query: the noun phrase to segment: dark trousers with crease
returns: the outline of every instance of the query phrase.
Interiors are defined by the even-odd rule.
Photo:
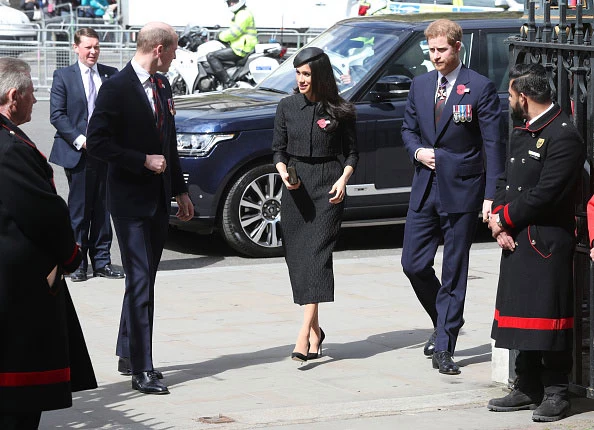
[[[222,62],[231,62],[236,63],[243,58],[234,53],[233,48],[226,48],[221,50],[215,51],[207,54],[207,60],[211,68],[213,73],[222,84],[226,83],[230,79]]]
[[[519,387],[521,391],[540,391],[544,390],[545,393],[564,397],[568,397],[569,375],[573,366],[573,362],[572,351],[569,349],[561,351],[548,351],[520,350],[515,362],[515,371],[519,381]]]
[[[153,370],[152,351],[153,318],[154,312],[154,289],[156,275],[167,235],[169,215],[167,210],[160,206],[152,217],[114,217],[114,224],[121,251],[121,256],[124,269],[126,273],[125,292],[122,308],[116,351],[117,356],[129,358],[132,372],[137,373]]]
[[[106,202],[106,188],[107,166],[105,162],[89,157],[84,150],[79,163],[73,169],[64,169],[69,185],[68,204],[72,227],[75,234],[75,239],[81,246],[83,260],[80,267],[86,271],[88,266],[87,254],[90,260],[93,270],[100,269],[111,263],[110,251],[112,240],[112,232],[110,216]]]
[[[467,284],[469,253],[478,221],[478,212],[464,213],[446,213],[441,210],[437,183],[435,175],[422,205],[419,211],[408,210],[405,227],[403,248],[401,260],[404,272],[408,277],[421,304],[430,317],[437,331],[435,350],[454,352],[459,331],[463,324],[463,314]],[[443,258],[441,282],[436,276],[433,266],[436,252],[443,237]]]

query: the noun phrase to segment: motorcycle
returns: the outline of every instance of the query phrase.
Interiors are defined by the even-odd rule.
[[[172,62],[167,75],[174,95],[181,95],[222,90],[222,84],[214,75],[206,57],[208,53],[226,48],[225,44],[217,40],[208,40],[208,31],[200,27],[190,27],[185,30],[179,40],[175,58]],[[286,52],[279,43],[273,42],[264,44],[258,44],[253,52],[240,60],[236,63],[228,62],[223,63],[230,78],[235,81],[238,88],[251,88],[260,82],[272,71],[279,67],[279,61]]]

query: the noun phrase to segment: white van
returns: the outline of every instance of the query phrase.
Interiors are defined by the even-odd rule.
[[[359,0],[246,0],[246,5],[254,14],[257,29],[294,29],[302,31],[310,28],[317,29],[327,29],[336,22],[347,17],[357,15]],[[189,24],[212,28],[216,26],[227,27],[232,17],[224,0],[168,0],[165,6],[163,0],[120,0],[121,13],[124,25],[135,27],[140,27],[150,21],[163,21],[175,27],[184,27]]]

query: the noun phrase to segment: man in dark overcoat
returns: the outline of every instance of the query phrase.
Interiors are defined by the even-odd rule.
[[[517,377],[513,390],[506,397],[490,400],[488,408],[494,411],[513,411],[534,408],[533,421],[556,421],[566,416],[570,406],[568,398],[568,375],[572,368],[573,291],[572,261],[574,249],[574,207],[576,182],[580,176],[585,157],[585,145],[570,119],[552,99],[545,69],[539,65],[520,64],[513,66],[510,72],[509,96],[510,110],[516,118],[527,120],[522,126],[513,129],[505,173],[498,181],[489,227],[502,250],[500,274],[492,332],[496,347],[520,350],[514,365]]]
[[[31,120],[32,105],[36,102],[28,64],[16,58],[0,58],[0,324],[0,429],[37,429],[42,411],[70,407],[72,403],[72,392],[93,388],[97,385],[79,322],[62,274],[73,272],[81,262],[82,256],[74,238],[67,206],[63,199],[57,195],[53,180],[53,171],[45,158],[18,126]]]

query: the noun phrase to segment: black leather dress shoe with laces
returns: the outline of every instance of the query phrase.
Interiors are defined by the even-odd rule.
[[[99,269],[97,269],[92,273],[96,277],[104,277],[110,279],[120,279],[125,277],[124,272],[121,271],[113,268],[111,264],[107,264],[107,265]]]
[[[124,376],[131,376],[132,372],[130,366],[129,359],[124,357],[120,357],[118,361],[118,372],[122,374]],[[163,379],[163,373],[157,370],[153,370],[151,371],[147,371],[152,374],[158,379]]]
[[[448,351],[434,351],[432,359],[432,364],[434,369],[439,369],[439,373],[450,375],[456,375],[461,373],[460,369],[452,359],[452,354]]]
[[[424,346],[423,352],[425,356],[432,356],[434,352],[435,348],[435,342],[437,333],[437,329],[434,329],[434,331],[431,335],[427,341]]]
[[[150,372],[142,372],[137,374],[132,375],[132,388],[141,392],[145,394],[169,394],[169,390],[155,375]]]
[[[87,273],[85,269],[79,268],[70,275],[70,278],[71,282],[78,282],[87,281]]]

